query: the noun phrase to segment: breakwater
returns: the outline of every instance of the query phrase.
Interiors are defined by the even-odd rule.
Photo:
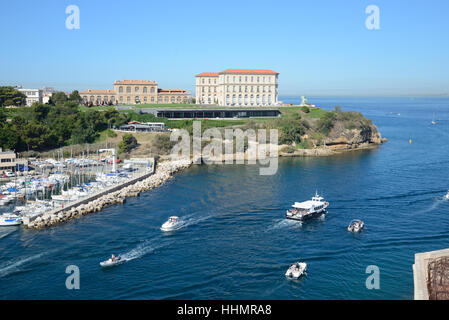
[[[173,176],[173,174],[189,167],[193,163],[189,160],[179,160],[177,161],[167,161],[159,163],[156,168],[137,177],[128,180],[118,185],[112,186],[101,191],[68,204],[43,213],[33,217],[23,217],[23,224],[26,228],[39,229],[54,226],[75,218],[91,213],[101,211],[104,207],[116,204],[123,204],[127,197],[136,197],[142,192],[155,188],[162,184]]]

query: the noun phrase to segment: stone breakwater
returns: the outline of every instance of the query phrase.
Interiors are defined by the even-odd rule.
[[[171,178],[175,173],[183,170],[191,166],[192,160],[179,160],[177,161],[168,161],[159,163],[154,173],[148,173],[136,178],[128,180],[119,185],[113,186],[105,190],[86,198],[77,201],[68,205],[64,208],[55,209],[44,213],[32,219],[28,218],[23,219],[24,226],[28,228],[37,229],[54,226],[65,222],[72,219],[80,217],[87,214],[100,211],[105,207],[117,204],[123,204],[127,197],[137,197],[141,193],[159,186]]]

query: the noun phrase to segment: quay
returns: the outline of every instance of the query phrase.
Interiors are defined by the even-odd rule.
[[[54,209],[32,217],[23,217],[23,224],[26,228],[35,229],[39,229],[53,226],[84,215],[89,213],[101,211],[104,207],[119,203],[123,204],[126,200],[126,198],[132,196],[136,197],[142,192],[155,188],[162,184],[173,176],[173,174],[189,167],[193,162],[189,159],[183,160],[159,162],[156,167],[152,160],[152,168],[146,172],[136,177],[129,179],[121,184],[115,185],[88,196]]]
[[[449,249],[444,249],[435,251],[420,253],[415,254],[415,262],[413,266],[414,282],[414,300],[449,300]]]

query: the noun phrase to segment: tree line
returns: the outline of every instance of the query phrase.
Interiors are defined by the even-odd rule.
[[[27,108],[6,109],[0,105],[0,147],[18,152],[29,151],[43,151],[73,144],[88,143],[92,143],[99,137],[100,132],[112,127],[122,125],[130,120],[130,116],[112,109],[104,112],[90,110],[86,112],[79,111],[79,104],[81,100],[78,91],[74,91],[68,98],[64,92],[57,92],[53,94],[48,104],[36,103]],[[0,92],[9,94],[8,99],[15,93],[9,89]],[[0,96],[1,99],[5,98]]]

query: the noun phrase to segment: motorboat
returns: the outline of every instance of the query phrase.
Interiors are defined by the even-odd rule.
[[[179,217],[175,216],[171,216],[161,227],[161,230],[165,232],[172,231],[178,228],[181,222],[180,221]]]
[[[358,233],[359,232],[364,228],[364,222],[360,220],[352,220],[347,229],[350,232]]]
[[[291,278],[297,279],[303,275],[306,271],[307,267],[307,264],[303,262],[297,262],[293,264],[292,264],[286,272],[285,275],[286,277]]]
[[[446,195],[444,195],[443,199],[444,199],[448,200],[449,198],[449,189]]]
[[[4,215],[0,216],[0,226],[16,226],[22,224],[22,221],[21,217],[11,214],[2,214]]]
[[[292,208],[286,211],[286,218],[294,220],[303,221],[319,216],[321,214],[326,212],[326,208],[330,205],[316,192],[315,196],[310,200],[302,202],[295,202],[292,206]]]
[[[125,259],[120,256],[118,256],[113,259],[111,258],[105,261],[100,262],[100,266],[103,267],[111,267],[122,263],[126,261]]]

